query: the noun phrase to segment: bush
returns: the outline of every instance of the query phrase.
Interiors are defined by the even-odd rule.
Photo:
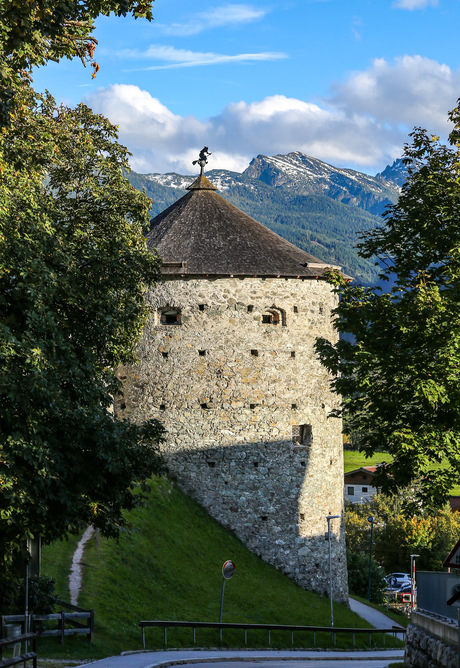
[[[368,592],[369,570],[369,556],[362,553],[358,553],[347,551],[348,575],[349,591],[363,598],[367,598]],[[376,603],[382,603],[384,599],[384,590],[386,586],[385,575],[383,568],[372,559],[371,562],[371,581],[370,600]]]
[[[45,576],[29,578],[28,585],[28,603],[29,611],[38,614],[49,614],[53,612],[53,608],[57,597],[55,591],[55,582],[53,578]],[[2,614],[23,614],[25,607],[25,579],[0,580],[0,593],[2,596]]]

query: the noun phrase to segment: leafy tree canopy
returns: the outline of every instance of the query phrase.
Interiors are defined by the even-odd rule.
[[[0,555],[10,554],[26,535],[41,533],[46,542],[91,523],[114,536],[124,524],[122,511],[137,502],[134,486],[162,468],[156,445],[163,429],[155,420],[141,427],[114,418],[110,411],[113,396],[121,391],[114,371],[119,364],[133,362],[136,343],[148,313],[144,298],[146,286],[157,279],[160,262],[158,256],[147,251],[143,231],[148,225],[150,200],[131,186],[122,174],[128,167],[126,149],[116,142],[116,128],[82,104],[74,109],[56,105],[51,97],[24,92],[22,104],[14,108],[13,121],[0,138]]]
[[[375,517],[373,536],[373,557],[385,569],[386,573],[397,572],[410,572],[410,554],[418,554],[417,567],[422,570],[441,570],[444,561],[457,541],[460,530],[460,516],[458,512],[453,513],[448,505],[432,513],[419,508],[417,514],[408,514],[404,507],[405,497],[412,496],[412,492],[406,491],[401,498],[379,494],[364,504],[347,504],[345,515],[347,550],[369,557],[370,541],[370,524],[368,520],[369,514]]]
[[[10,113],[19,90],[30,82],[30,71],[35,66],[44,64],[50,60],[58,61],[64,57],[70,58],[79,57],[85,65],[89,61],[94,68],[93,77],[99,68],[94,56],[97,41],[93,35],[94,21],[100,14],[108,15],[112,12],[117,16],[131,15],[152,20],[152,7],[154,0],[32,0],[2,0],[2,9],[0,13],[0,42],[2,46],[0,57],[0,126],[10,123]]]
[[[454,126],[447,146],[421,128],[413,130],[411,144],[406,146],[404,160],[410,171],[398,202],[386,210],[384,225],[365,234],[360,245],[360,254],[366,258],[377,256],[383,268],[381,276],[394,286],[387,293],[348,283],[337,273],[330,277],[341,300],[335,311],[335,326],[340,332],[351,334],[352,340],[341,340],[335,345],[319,339],[316,346],[322,362],[334,376],[333,389],[344,397],[343,409],[347,432],[359,432],[363,437],[360,449],[369,455],[382,450],[391,454],[394,460],[377,470],[377,485],[388,491],[403,488],[417,480],[417,494],[426,506],[443,506],[454,482],[458,481],[460,469],[460,104],[448,115]]]

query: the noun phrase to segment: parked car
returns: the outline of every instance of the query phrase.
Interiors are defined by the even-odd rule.
[[[398,590],[402,587],[406,585],[410,587],[411,581],[410,575],[406,573],[396,572],[392,573],[385,578],[388,585],[387,589],[392,590]]]

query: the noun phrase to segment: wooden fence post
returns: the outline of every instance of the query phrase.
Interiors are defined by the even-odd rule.
[[[90,643],[94,642],[93,641],[94,635],[94,609],[90,610],[89,627],[90,630],[87,637]]]

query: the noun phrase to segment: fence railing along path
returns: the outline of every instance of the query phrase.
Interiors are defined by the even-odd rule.
[[[0,668],[4,668],[22,663],[24,664],[28,661],[32,661],[33,668],[37,668],[37,633],[27,633],[25,634],[18,635],[11,638],[0,639]],[[31,642],[32,647],[32,651],[28,651],[23,654],[19,654],[9,658],[3,658],[3,649],[10,646],[14,647],[18,643],[20,647],[22,642],[27,643]]]
[[[313,633],[313,646],[316,647],[316,634],[323,633],[331,634],[334,644],[336,644],[337,634],[345,634],[352,637],[352,643],[355,647],[356,636],[364,636],[368,635],[369,645],[376,646],[372,644],[371,638],[382,636],[382,646],[387,647],[386,642],[388,635],[392,636],[396,647],[398,637],[403,640],[407,630],[399,626],[382,629],[327,627],[304,626],[298,625],[227,623],[210,622],[192,622],[159,620],[161,621],[140,621],[139,625],[142,630],[142,642],[145,650],[145,628],[150,627],[163,628],[164,643],[167,647],[167,630],[174,628],[191,628],[193,644],[196,645],[196,629],[214,629],[219,630],[219,639],[221,643],[223,630],[240,630],[244,632],[244,644],[247,645],[247,637],[248,631],[263,630],[267,632],[268,646],[271,646],[271,631],[284,631],[291,634],[291,645],[294,645],[294,633],[304,632]]]
[[[38,637],[59,637],[61,643],[64,643],[65,636],[80,634],[85,634],[91,643],[94,635],[94,610],[86,610],[63,601],[57,600],[56,604],[66,609],[56,613],[40,615],[30,614],[29,617],[28,628],[38,631]],[[16,623],[24,624],[25,620],[25,615],[5,615],[1,617],[2,631],[2,636],[5,636],[5,628],[7,624]],[[56,628],[39,628],[45,623],[51,621],[56,621]]]

